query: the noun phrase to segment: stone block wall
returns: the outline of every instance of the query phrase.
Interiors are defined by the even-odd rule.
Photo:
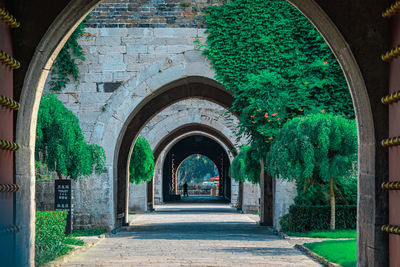
[[[99,176],[95,175],[85,178],[85,183],[97,185],[99,180],[103,181],[103,185],[106,189],[107,195],[86,191],[74,201],[81,201],[82,210],[76,218],[77,225],[97,227],[107,227],[112,228],[115,220],[114,201],[114,184],[113,169],[114,151],[122,125],[131,111],[147,96],[154,90],[167,83],[171,77],[178,79],[191,74],[212,77],[213,73],[205,59],[195,48],[194,40],[198,39],[204,42],[205,38],[204,29],[190,28],[87,28],[86,32],[91,34],[78,40],[86,53],[86,61],[79,63],[80,75],[79,85],[71,82],[57,96],[65,105],[69,109],[77,116],[86,141],[101,145],[105,150],[107,156],[105,173]],[[129,100],[123,107],[119,100],[113,100],[120,111],[116,110],[110,103],[116,95],[120,94],[122,89],[132,96],[124,97],[123,100]],[[88,215],[92,212],[84,207],[99,207],[99,214]],[[111,125],[112,132],[101,132],[105,127],[99,128],[99,125]],[[49,90],[50,75],[46,84],[45,92]],[[103,117],[107,117],[105,124],[98,119]],[[150,78],[154,78],[150,82],[145,80]]]
[[[139,184],[131,183],[129,185],[129,212],[143,212],[147,211],[147,184],[148,183],[144,182]]]
[[[170,72],[175,66],[201,60],[206,68],[195,72],[207,74],[211,71],[200,51],[196,51],[194,41],[199,40],[205,43],[206,36],[203,29],[189,28],[89,28],[85,30],[92,35],[81,38],[79,42],[82,46],[86,54],[86,61],[79,63],[80,77],[79,84],[69,83],[57,96],[78,118],[86,139],[90,141],[94,130],[94,122],[101,114],[111,111],[108,102],[112,96],[122,85],[134,79],[143,80],[157,73]],[[149,89],[143,91],[147,95],[151,94],[152,84],[148,84]],[[50,75],[45,90],[49,90]],[[168,76],[176,76],[176,73],[169,73]],[[163,81],[159,79],[158,84],[163,85]]]
[[[259,213],[260,209],[259,210],[260,201],[260,197],[261,189],[259,185],[250,183],[246,180],[243,184],[243,194],[242,211],[245,213]]]
[[[274,225],[273,225],[276,229],[280,230],[281,226],[280,225],[280,221],[281,217],[287,214],[290,206],[294,203],[294,199],[297,195],[296,186],[295,182],[291,182],[280,179],[275,179],[274,198],[274,217],[273,221]]]
[[[106,215],[114,213],[113,207],[112,188],[108,180],[108,176],[106,173],[101,175],[93,175],[72,181],[73,228],[78,228],[107,228],[111,230],[113,222],[113,217]],[[40,211],[49,210],[54,210],[54,180],[48,181],[36,181],[36,210]]]
[[[35,198],[36,200],[36,210],[39,211],[50,211],[54,210],[54,205],[55,191],[54,180],[51,180],[47,181],[37,181],[36,184]]]
[[[153,201],[154,205],[160,205],[164,204],[163,194],[163,190],[162,167],[163,164],[161,160],[157,160],[155,164],[155,171],[153,181]],[[164,158],[166,154],[164,150],[160,155],[160,158]]]
[[[231,179],[231,205],[234,207],[238,207],[239,197],[239,182],[238,182],[233,179]]]

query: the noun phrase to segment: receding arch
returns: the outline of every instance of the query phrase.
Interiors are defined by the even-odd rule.
[[[191,157],[195,155],[200,155],[205,158],[209,161],[213,163],[215,167],[216,166],[217,166],[217,163],[213,161],[213,160],[206,156],[202,154],[193,154],[188,156],[180,162],[176,169],[176,174],[175,174],[177,178],[177,183],[179,187],[179,179],[178,174],[181,167],[184,162]],[[217,167],[218,177],[219,176],[219,172]]]
[[[224,149],[229,158],[230,162],[233,160],[233,154],[227,146],[217,137],[205,132],[199,131],[193,131],[191,132],[187,132],[177,137],[170,142],[166,144],[166,145],[162,150],[158,158],[155,162],[155,175],[153,178],[152,191],[149,187],[147,191],[151,194],[154,193],[154,200],[157,199],[158,203],[162,203],[163,199],[162,194],[162,182],[163,184],[162,177],[162,171],[163,167],[167,154],[176,143],[185,138],[195,135],[202,135],[211,139],[220,144]],[[231,199],[232,203],[237,204],[238,194],[234,195],[231,195]],[[232,185],[238,188],[239,184],[232,180]],[[153,199],[148,199],[149,202],[153,201]],[[232,192],[235,193],[235,191]],[[153,195],[150,196],[153,197]]]
[[[228,173],[230,162],[229,158],[224,148],[214,140],[205,136],[196,134],[182,138],[171,146],[167,152],[163,164],[162,162],[163,170],[163,196],[164,200],[170,200],[171,192],[177,193],[176,174],[177,168],[188,156],[195,154],[200,154],[206,156],[216,164],[221,179],[220,182],[220,195],[230,200],[230,187],[231,185]]]
[[[223,88],[223,86],[213,80],[203,77],[195,76],[181,79],[166,85],[157,90],[151,95],[145,98],[134,110],[128,117],[122,128],[121,132],[118,138],[116,146],[114,160],[117,164],[114,173],[114,177],[118,177],[116,189],[117,202],[116,213],[121,215],[118,217],[124,218],[121,224],[128,224],[128,216],[124,216],[128,213],[128,194],[127,189],[129,185],[127,177],[128,169],[128,163],[132,150],[134,142],[142,129],[156,114],[172,104],[184,99],[193,98],[205,99],[209,101],[214,102],[228,109],[233,104],[233,98],[232,94]]]
[[[181,136],[186,133],[194,132],[198,131],[199,132],[203,132],[215,137],[224,143],[232,153],[235,157],[237,154],[237,149],[229,139],[223,134],[219,131],[207,125],[195,123],[191,124],[188,124],[180,126],[160,140],[160,141],[155,147],[153,151],[155,161],[157,161],[162,151],[173,141],[177,139],[175,143],[179,141],[177,138]],[[193,136],[197,133],[192,133]]]
[[[162,180],[160,176],[161,170],[159,161],[157,161],[158,155],[165,145],[159,143],[168,136],[170,141],[173,133],[172,139],[181,135],[187,136],[195,134],[203,135],[215,140],[224,147],[231,161],[236,154],[231,152],[234,147],[237,149],[246,143],[247,139],[243,136],[239,139],[236,135],[233,127],[236,127],[238,120],[233,114],[228,115],[226,109],[221,106],[207,100],[195,99],[187,99],[176,103],[170,106],[156,115],[145,127],[139,134],[147,139],[155,155],[156,168],[154,177],[147,185],[147,207],[151,210],[154,204],[160,204],[163,202],[162,191]],[[130,208],[134,205],[139,205],[146,206],[143,202],[143,198],[139,199],[131,195],[137,193],[142,197],[143,191],[134,186],[130,186],[129,190]],[[231,202],[236,205],[238,196],[237,191],[239,186],[236,182],[232,182],[232,191]],[[204,131],[188,132],[196,129],[202,130],[205,127],[214,131]],[[201,126],[195,128],[191,127],[185,128],[190,125],[196,125]],[[175,143],[175,140],[170,143]],[[213,133],[213,135],[208,134]]]

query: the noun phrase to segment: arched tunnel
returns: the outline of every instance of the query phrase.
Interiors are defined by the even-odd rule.
[[[163,169],[163,191],[164,201],[176,200],[178,198],[177,174],[178,166],[188,157],[194,154],[200,154],[206,156],[214,162],[218,170],[220,179],[219,188],[219,196],[229,200],[231,196],[231,180],[228,174],[230,163],[229,158],[224,148],[214,140],[205,136],[199,135],[194,135],[185,138],[177,142],[168,152],[164,160]]]

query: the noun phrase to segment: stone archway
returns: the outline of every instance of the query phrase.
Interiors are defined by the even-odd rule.
[[[164,201],[172,200],[175,198],[170,198],[178,193],[178,187],[176,178],[176,174],[178,167],[188,156],[195,154],[201,154],[212,160],[217,167],[220,177],[219,195],[224,197],[230,200],[230,192],[231,186],[228,172],[230,161],[225,149],[212,139],[202,135],[193,134],[182,138],[174,143],[167,152],[163,162],[163,195]]]
[[[184,138],[196,135],[200,135],[211,139],[220,145],[228,156],[230,163],[236,154],[236,147],[231,142],[228,137],[221,132],[209,126],[197,123],[193,123],[189,124],[183,125],[173,130],[164,136],[160,136],[161,140],[158,140],[158,143],[150,142],[154,152],[155,172],[152,180],[145,184],[129,184],[129,207],[133,212],[138,211],[152,210],[154,205],[158,205],[163,203],[163,197],[162,188],[163,184],[162,173],[162,166],[165,159],[165,154],[167,150],[177,142]],[[231,200],[236,205],[238,197],[238,183],[232,180],[231,187]]]
[[[175,144],[185,138],[195,135],[199,135],[207,137],[220,145],[228,156],[230,163],[237,153],[238,146],[237,148],[224,133],[209,126],[197,123],[193,123],[184,125],[183,125],[173,130],[163,137],[155,146],[153,150],[155,159],[155,173],[153,178],[152,189],[151,191],[154,192],[154,198],[155,204],[159,204],[163,203],[163,190],[162,192],[163,185],[162,172],[165,160],[167,154]],[[231,202],[236,205],[238,201],[239,184],[232,180],[231,183]]]
[[[360,172],[359,203],[359,232],[359,265],[365,265],[369,263],[375,264],[387,262],[386,240],[379,231],[380,224],[384,222],[386,213],[385,195],[377,196],[380,192],[377,186],[384,179],[385,167],[387,156],[383,150],[379,149],[379,158],[383,158],[383,163],[376,163],[375,144],[375,133],[379,139],[385,137],[387,131],[380,127],[375,128],[370,103],[362,75],[350,49],[342,35],[331,20],[314,0],[291,0],[300,10],[304,13],[322,34],[332,49],[342,67],[349,84],[353,99],[357,117],[359,136],[359,168]],[[21,145],[21,149],[16,155],[16,182],[21,185],[22,189],[17,195],[16,205],[17,215],[16,221],[20,225],[22,230],[17,234],[18,252],[22,265],[33,262],[34,222],[34,139],[38,106],[45,78],[52,63],[57,53],[76,25],[84,16],[98,1],[80,1],[76,0],[70,2],[60,14],[44,36],[39,44],[27,70],[21,96],[21,109],[18,115],[16,130],[16,142]],[[338,11],[330,11],[332,19],[339,23],[342,31],[346,32],[347,38],[352,41],[353,49],[357,49],[363,46],[366,34],[360,32],[359,37],[351,37],[352,30],[348,30],[344,28],[352,23],[344,17],[351,17],[347,12],[340,12],[340,8],[331,8]],[[371,59],[361,59],[368,49],[360,49],[358,60],[362,61],[364,75],[368,75],[371,97],[380,98],[374,92],[380,93],[383,86],[376,85],[373,80],[379,74],[371,74],[377,71],[368,69],[369,63],[375,61]],[[386,119],[386,113],[374,103],[374,110],[380,111],[375,116],[377,125],[387,125],[382,120]],[[337,5],[336,1],[318,1],[326,10],[333,5]],[[353,5],[357,6],[368,5],[364,2]],[[375,178],[375,166],[380,178]],[[372,214],[361,211],[372,209]],[[373,47],[372,49],[375,53],[379,48]],[[385,3],[382,4],[376,8],[385,7]],[[348,8],[349,12],[356,8]],[[343,6],[342,11],[348,7]],[[376,2],[368,2],[372,5]]]
[[[218,104],[202,99],[188,99],[176,103],[163,110],[152,119],[140,133],[140,135],[146,138],[154,151],[156,157],[158,149],[157,148],[159,143],[163,138],[180,129],[179,134],[190,129],[186,129],[191,124],[193,129],[194,125],[203,126],[208,129],[214,129],[224,134],[227,140],[237,148],[245,144],[247,140],[243,135],[239,141],[234,131],[238,122],[237,118],[234,115],[226,114],[226,109]],[[185,129],[181,129],[181,127],[185,127]]]
[[[134,109],[125,122],[119,135],[115,151],[114,162],[117,162],[116,168],[114,168],[114,177],[118,177],[116,188],[117,188],[117,214],[128,214],[128,195],[127,162],[130,157],[134,142],[142,129],[150,119],[154,117],[157,113],[170,105],[183,99],[194,98],[207,99],[210,101],[218,103],[226,108],[230,106],[233,100],[232,96],[217,83],[207,78],[197,77],[187,77],[166,85],[162,87],[146,98]],[[124,215],[124,221],[121,223],[127,223],[128,217]]]
[[[153,118],[149,121],[140,133],[141,136],[147,139],[154,153],[156,165],[160,165],[157,160],[162,148],[175,138],[188,132],[199,131],[203,134],[206,133],[214,136],[215,140],[227,148],[226,150],[230,157],[236,154],[229,151],[233,149],[238,150],[244,144],[245,140],[238,141],[236,136],[234,130],[238,122],[235,116],[226,114],[226,109],[215,103],[201,99],[188,99],[177,102],[160,112]],[[160,188],[162,181],[156,174],[154,179],[147,184],[147,189],[145,184],[134,184],[130,183],[129,190],[129,208],[132,212],[141,211],[145,211],[152,208],[153,198],[153,186],[155,193],[154,198],[157,200],[155,204],[161,203],[162,196]],[[237,184],[233,183],[233,187]]]

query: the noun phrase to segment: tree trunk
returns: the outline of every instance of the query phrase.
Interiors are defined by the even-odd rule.
[[[331,213],[330,224],[330,228],[331,230],[335,230],[335,197],[333,183],[333,178],[331,178],[330,181],[330,199]]]
[[[62,179],[62,175],[60,171],[56,171],[57,175],[60,180]]]

